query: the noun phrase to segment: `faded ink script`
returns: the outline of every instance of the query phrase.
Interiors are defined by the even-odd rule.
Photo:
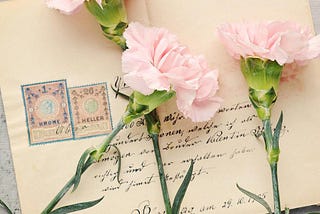
[[[198,205],[194,206],[182,206],[180,210],[180,214],[186,214],[207,213],[213,213],[217,210],[222,209],[220,210],[230,209],[230,208],[242,206],[246,204],[250,204],[257,203],[252,199],[247,196],[241,196],[237,198],[229,198],[220,202],[216,203],[204,204],[199,203]],[[145,200],[141,202],[131,211],[131,214],[164,214],[166,213],[164,209],[156,206],[153,206],[149,200]],[[262,193],[256,194],[260,197],[264,199],[266,198],[267,193],[265,192],[266,193]]]
[[[241,173],[247,174],[251,172],[254,180],[256,175],[254,174],[255,168],[260,166],[255,161],[256,152],[264,154],[264,147],[261,135],[262,127],[250,103],[245,101],[221,107],[215,118],[211,121],[200,123],[193,123],[185,118],[177,110],[173,111],[167,106],[158,110],[161,120],[160,147],[167,180],[172,200],[177,189],[183,180],[192,160],[196,161],[189,189],[185,201],[190,206],[193,202],[194,206],[183,207],[180,213],[218,213],[222,210],[231,209],[253,203],[254,202],[236,190],[235,183],[242,182],[249,186],[251,182],[241,179]],[[126,126],[120,135],[116,136],[112,143],[121,150],[121,162],[120,183],[117,182],[117,167],[119,163],[117,151],[113,148],[97,163],[103,165],[98,173],[92,175],[92,179],[101,187],[101,192],[110,198],[114,193],[121,192],[123,196],[135,194],[135,198],[129,200],[135,200],[135,207],[128,208],[127,213],[164,213],[159,180],[152,142],[146,131],[144,118],[139,118]],[[267,188],[255,193],[268,200],[270,195]],[[221,186],[226,187],[224,195],[214,195],[215,188],[221,188]],[[281,136],[286,135],[289,131],[287,126],[283,124]],[[235,172],[235,167],[242,173]],[[265,162],[264,156],[260,164]],[[143,193],[147,193],[150,197],[146,197]],[[238,196],[233,196],[236,191]]]

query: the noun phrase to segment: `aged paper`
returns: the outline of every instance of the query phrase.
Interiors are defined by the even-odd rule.
[[[121,50],[103,37],[93,17],[84,10],[74,16],[66,16],[47,8],[42,1],[26,1],[18,0],[0,3],[0,59],[0,81],[22,210],[24,214],[39,213],[74,173],[79,156],[88,147],[99,144],[104,138],[101,134],[109,132],[111,126],[116,124],[125,108],[126,101],[114,95],[110,87],[121,72]],[[172,200],[184,176],[192,158],[196,160],[193,178],[182,206],[181,213],[265,213],[264,208],[243,195],[235,187],[236,183],[255,192],[268,201],[272,202],[270,174],[262,143],[255,139],[254,134],[261,132],[261,126],[248,100],[246,85],[239,70],[239,65],[228,55],[219,42],[214,30],[218,24],[228,21],[263,20],[278,19],[295,21],[312,27],[312,20],[307,0],[271,0],[267,1],[239,0],[222,1],[214,0],[189,1],[173,0],[126,1],[130,20],[167,28],[178,36],[181,42],[188,45],[194,54],[204,54],[211,66],[220,69],[220,94],[225,100],[217,116],[211,121],[195,124],[183,118],[175,107],[175,101],[171,100],[159,109],[162,126],[160,139],[170,193]],[[320,117],[315,111],[320,108],[320,86],[317,82],[320,61],[313,61],[295,79],[281,84],[279,98],[274,109],[274,121],[284,111],[284,124],[281,136],[281,154],[279,166],[280,187],[282,204],[291,208],[318,203],[320,199],[320,168],[319,143],[320,133],[317,125]],[[126,127],[113,141],[122,151],[121,185],[116,182],[117,163],[116,152],[112,150],[98,163],[86,172],[76,192],[67,195],[59,205],[105,197],[99,205],[79,213],[164,213],[164,209],[151,141],[146,132],[143,119],[137,119]]]

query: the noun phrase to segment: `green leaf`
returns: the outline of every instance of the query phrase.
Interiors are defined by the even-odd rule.
[[[70,205],[63,207],[57,209],[49,213],[52,214],[65,214],[81,210],[86,209],[87,209],[94,206],[100,202],[104,197],[101,197],[100,199],[92,201],[79,203]]]
[[[118,167],[117,176],[117,180],[119,184],[121,183],[120,180],[121,164],[121,153],[118,147],[114,145],[111,145],[109,146],[115,148],[117,152],[118,162]]]
[[[108,135],[104,141],[97,150],[92,151],[89,158],[86,161],[82,168],[81,173],[82,174],[93,164],[100,158],[109,146],[109,144],[116,135],[121,131],[125,124],[124,124],[122,120],[119,121],[119,122],[113,130]],[[51,212],[54,208],[60,201],[74,184],[75,175],[73,175],[73,176],[58,193],[51,201],[42,212],[42,214],[47,214]]]
[[[74,179],[74,183],[72,192],[76,190],[80,182],[81,177],[82,173],[83,167],[85,164],[85,163],[89,156],[90,158],[89,154],[90,154],[94,151],[96,150],[93,148],[88,148],[81,156],[78,163]]]
[[[176,214],[179,213],[180,207],[184,197],[187,189],[192,177],[193,168],[194,164],[194,159],[193,161],[192,159],[191,164],[185,177],[174,199],[173,205],[172,208],[172,213]]]
[[[281,113],[275,129],[273,137],[273,148],[279,148],[279,139],[281,131],[283,120],[283,113],[281,110]]]
[[[266,201],[262,198],[257,195],[246,190],[242,188],[237,184],[236,183],[237,188],[243,193],[256,201],[266,208],[269,214],[272,214],[272,211],[270,207]]]
[[[13,214],[13,213],[5,203],[0,199],[0,206],[4,208],[8,214]]]
[[[51,201],[47,206],[41,213],[42,214],[46,214],[50,213],[59,202],[65,195],[73,185],[74,183],[74,177],[76,176],[73,176],[65,185]],[[90,157],[86,162],[85,165],[84,165],[81,173],[83,174],[95,161],[94,159]]]

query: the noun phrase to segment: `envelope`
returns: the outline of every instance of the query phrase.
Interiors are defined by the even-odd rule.
[[[112,88],[121,89],[126,88],[121,77],[121,49],[105,38],[94,18],[84,8],[77,14],[68,16],[47,8],[43,1],[27,1],[17,0],[0,2],[0,77],[0,81],[22,213],[27,214],[40,213],[74,173],[81,154],[86,148],[99,145],[118,122],[125,109],[127,101],[116,95]],[[220,94],[224,101],[216,116],[210,121],[194,124],[179,112],[173,99],[158,108],[161,122],[160,144],[171,201],[184,177],[192,159],[196,161],[192,179],[181,208],[181,213],[265,213],[264,208],[237,190],[236,183],[254,192],[272,204],[271,176],[262,141],[253,136],[261,131],[261,125],[249,101],[246,83],[239,69],[239,64],[229,56],[217,37],[216,28],[220,23],[231,22],[273,20],[290,20],[313,27],[308,0],[229,0],[225,1],[211,0],[192,1],[188,0],[138,0],[125,2],[130,21],[138,21],[146,25],[166,28],[178,36],[180,42],[188,46],[195,55],[204,54],[211,68],[219,68]],[[279,179],[282,205],[292,208],[318,203],[320,199],[320,180],[319,132],[318,123],[320,116],[317,111],[320,107],[319,60],[314,60],[300,70],[297,76],[281,83],[278,100],[273,111],[273,126],[283,110],[284,124],[280,138],[281,152],[279,164]],[[105,154],[100,162],[93,165],[83,176],[79,187],[74,193],[69,192],[57,206],[63,206],[78,202],[92,200],[104,196],[104,200],[94,207],[78,213],[164,213],[164,208],[152,143],[147,134],[143,117],[128,124],[112,142],[120,149],[122,164],[120,175],[121,185],[116,180],[118,163],[117,152],[112,148]]]

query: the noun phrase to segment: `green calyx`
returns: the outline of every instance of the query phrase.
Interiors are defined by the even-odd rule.
[[[129,102],[122,120],[126,124],[130,123],[132,120],[140,117],[146,115],[171,98],[175,95],[175,91],[172,90],[166,91],[165,90],[161,91],[155,90],[152,94],[148,95],[145,95],[137,91],[134,91],[129,98]],[[154,127],[148,127],[148,129],[150,128],[152,132],[157,132],[157,125],[154,125]]]
[[[271,115],[271,109],[277,98],[277,95],[274,89],[275,88],[272,88],[268,90],[256,90],[252,88],[249,88],[249,98],[250,100],[257,112],[258,117],[262,120],[265,120],[270,119]]]
[[[161,126],[159,118],[155,109],[148,114],[145,115],[145,118],[147,126],[148,133],[152,135],[158,135],[160,132],[160,128]]]
[[[275,61],[268,60],[259,58],[249,57],[247,58],[242,58],[241,61],[241,70],[250,88],[252,88],[256,90],[269,90],[273,87],[276,92],[277,90],[279,85],[280,79],[282,72],[283,66],[280,65]]]
[[[123,33],[127,27],[128,23],[126,11],[123,0],[102,0],[101,6],[94,0],[86,0],[85,4],[90,13],[94,16],[100,25],[106,37],[118,45],[124,50],[126,49],[126,42],[124,36],[123,38]]]
[[[276,61],[274,61],[258,58],[251,57],[247,58],[241,58],[241,70],[246,80],[249,87],[249,98],[256,110],[259,118],[262,120],[270,119],[271,115],[271,109],[273,105],[277,99],[277,90],[279,86],[283,66],[279,65]]]

